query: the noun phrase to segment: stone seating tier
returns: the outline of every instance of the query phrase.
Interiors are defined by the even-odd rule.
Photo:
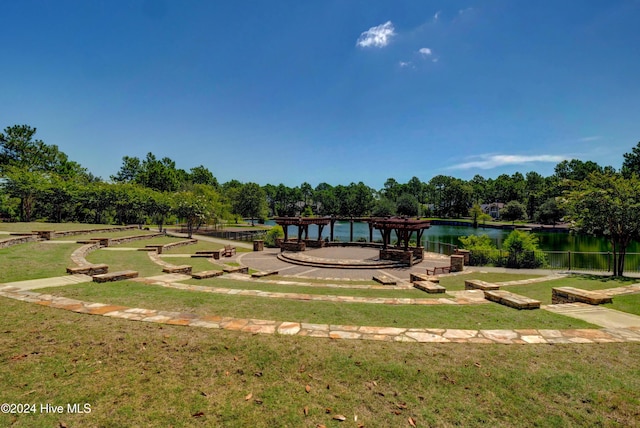
[[[138,272],[131,270],[124,270],[126,271],[121,271],[110,273],[101,274],[93,276],[93,282],[101,283],[118,281],[123,280],[130,279],[138,277]]]
[[[489,283],[484,281],[478,280],[472,279],[474,280],[465,280],[465,290],[480,290],[484,291],[495,290],[499,290],[500,286],[496,284]]]
[[[572,287],[557,287],[552,289],[552,303],[557,304],[572,303],[579,302],[594,305],[598,305],[613,302],[611,297],[599,292],[580,289]]]
[[[191,275],[192,271],[192,266],[186,265],[173,265],[171,266],[167,266],[163,267],[162,271],[166,273],[179,273],[184,274]]]
[[[414,288],[415,288],[430,294],[446,293],[446,288],[436,283],[429,281],[417,281],[413,283]]]
[[[418,281],[428,281],[434,283],[439,283],[439,278],[430,276],[424,274],[416,273],[410,273],[410,283],[414,283]]]
[[[108,272],[108,264],[92,264],[90,265],[81,266],[73,267],[69,267],[66,269],[67,273],[72,274],[83,274],[92,276],[100,274],[104,274]]]
[[[541,302],[537,300],[503,290],[488,290],[484,291],[485,299],[507,306],[517,309],[539,309]]]
[[[278,271],[274,271],[276,270],[272,271],[266,271],[256,272],[251,275],[254,278],[260,278],[268,276],[277,275],[278,273]]]
[[[396,280],[385,275],[373,275],[373,280],[383,285],[396,285],[397,281]]]
[[[202,279],[211,278],[221,276],[225,273],[222,271],[214,270],[210,270],[208,271],[203,271],[191,274],[192,278],[197,279]]]
[[[222,270],[226,273],[239,273],[248,274],[248,267],[240,266],[236,267],[227,267]]]

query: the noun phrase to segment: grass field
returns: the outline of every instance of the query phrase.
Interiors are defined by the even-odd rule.
[[[426,344],[343,341],[240,333],[152,324],[78,314],[5,299],[0,307],[3,330],[0,340],[1,403],[89,403],[90,414],[0,414],[0,426],[25,427],[48,426],[312,427],[322,424],[328,427],[411,427],[407,419],[412,418],[418,427],[431,426],[637,426],[640,415],[640,347],[636,344],[498,346],[500,345]],[[341,423],[331,418],[340,414],[348,419]]]
[[[72,252],[81,246],[78,244],[53,244],[41,242],[34,242],[18,245],[2,249],[0,249],[0,282],[8,282],[50,277],[61,276],[66,274],[66,268],[73,265],[70,257]]]
[[[97,288],[91,284],[81,284],[42,290],[48,293],[82,300],[164,310],[196,313],[200,315],[211,315],[326,324],[432,328],[486,329],[515,328],[562,329],[581,328],[596,328],[590,324],[546,311],[519,311],[499,305],[465,305],[461,306],[443,305],[428,306],[412,305],[390,305],[355,303],[340,303],[226,295],[180,290],[124,281]]]
[[[336,340],[246,333],[145,323],[76,313],[0,298],[0,380],[0,403],[33,404],[36,413],[0,414],[0,427],[99,426],[330,427],[493,426],[501,427],[524,426],[640,426],[640,346],[636,343],[585,345],[505,345],[437,344]],[[129,281],[98,285],[91,283],[38,290],[83,300],[200,314],[330,324],[463,329],[554,329],[597,328],[589,323],[540,310],[520,311],[493,304],[457,306],[449,305],[423,306],[338,303],[235,296],[172,289]],[[76,244],[28,243],[0,250],[0,282],[63,275]],[[342,288],[324,287],[321,280],[310,286],[271,284],[223,279],[188,281],[194,284],[269,291],[379,297],[431,296],[414,290],[395,291],[348,288],[359,281],[341,281]],[[98,250],[86,257],[92,262],[110,264],[110,271],[136,269],[144,276],[161,274],[161,267],[153,263],[145,252]],[[636,282],[581,276],[505,289],[524,295],[550,297],[552,286],[573,286],[586,289],[605,289]],[[533,277],[529,275],[477,273],[441,279],[447,290],[463,290],[465,279],[476,278],[495,283]],[[618,296],[609,307],[640,315],[640,295]],[[166,258],[168,263],[193,265],[194,271],[220,269],[204,259]],[[67,414],[67,404],[90,404],[91,413]],[[66,413],[42,413],[40,404],[62,405]],[[197,246],[177,247],[176,254]],[[28,223],[26,231],[37,230],[33,223]],[[343,414],[344,423],[332,418]],[[78,225],[80,229],[98,226]]]

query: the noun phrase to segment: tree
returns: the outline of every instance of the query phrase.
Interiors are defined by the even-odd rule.
[[[524,205],[517,201],[511,201],[506,204],[502,210],[500,210],[500,215],[502,219],[509,221],[513,221],[525,218],[526,209],[525,209]]]
[[[563,208],[559,205],[555,198],[550,198],[542,204],[535,214],[535,218],[537,222],[544,224],[552,224],[554,225],[561,220],[565,213]]]
[[[541,266],[545,263],[545,255],[539,251],[538,242],[538,238],[534,235],[530,233],[517,230],[513,230],[503,242],[503,249],[508,252],[506,266],[513,268],[537,268]]]
[[[254,226],[254,218],[263,218],[266,214],[267,207],[265,194],[262,188],[257,183],[247,183],[242,186],[238,195],[238,213],[245,217],[250,217],[252,226]]]
[[[26,222],[30,222],[37,199],[43,195],[48,186],[48,180],[45,174],[41,172],[27,170],[14,166],[9,166],[4,169],[4,183],[2,184],[7,194],[20,200],[20,220]]]
[[[0,133],[0,174],[8,168],[13,167],[32,172],[40,172],[55,173],[66,178],[87,174],[86,170],[77,163],[69,160],[66,154],[59,150],[58,146],[45,144],[42,140],[33,140],[37,130],[27,125],[16,125],[5,128],[4,133]]]
[[[372,215],[375,217],[382,217],[391,216],[395,215],[396,205],[390,200],[385,197],[382,197],[376,201],[373,208]]]
[[[626,250],[631,241],[640,237],[640,178],[633,176],[627,179],[617,174],[606,174],[597,172],[591,174],[583,181],[575,183],[573,190],[569,193],[566,201],[570,220],[572,220],[573,227],[577,232],[603,237],[609,240],[612,247],[613,259],[613,276],[622,276],[624,272]]]
[[[202,195],[197,195],[189,191],[175,193],[173,200],[173,211],[179,219],[185,221],[187,228],[187,234],[190,239],[195,231],[213,215],[213,208],[210,201]]]
[[[626,153],[623,155],[624,159],[621,170],[622,173],[625,178],[630,178],[634,174],[640,177],[640,142],[632,149],[631,153]]]
[[[190,181],[194,184],[202,184],[209,185],[217,189],[220,186],[217,180],[214,176],[212,172],[202,165],[192,168],[191,168],[189,176]]]
[[[419,204],[417,199],[411,194],[407,193],[403,193],[397,200],[397,212],[399,215],[412,216],[417,216],[419,212]]]
[[[475,203],[469,211],[469,215],[472,217],[473,221],[473,227],[476,228],[478,227],[478,221],[480,218],[484,213],[480,205],[481,204]]]

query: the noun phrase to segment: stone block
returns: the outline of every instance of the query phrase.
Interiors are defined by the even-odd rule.
[[[489,283],[484,281],[478,280],[472,279],[474,280],[465,280],[465,290],[480,290],[484,291],[495,290],[499,290],[500,286],[496,284]]]
[[[446,288],[436,283],[429,281],[418,281],[413,283],[414,288],[424,291],[430,294],[446,293]]]
[[[99,283],[111,282],[135,278],[138,277],[138,272],[131,270],[127,270],[125,271],[121,271],[110,273],[101,274],[93,276],[93,281]]]
[[[552,304],[559,304],[579,302],[592,305],[596,305],[613,302],[611,297],[599,292],[580,289],[572,287],[557,287],[552,289]]]

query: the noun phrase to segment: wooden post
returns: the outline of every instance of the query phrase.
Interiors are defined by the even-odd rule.
[[[350,242],[353,242],[353,219],[350,219]]]

